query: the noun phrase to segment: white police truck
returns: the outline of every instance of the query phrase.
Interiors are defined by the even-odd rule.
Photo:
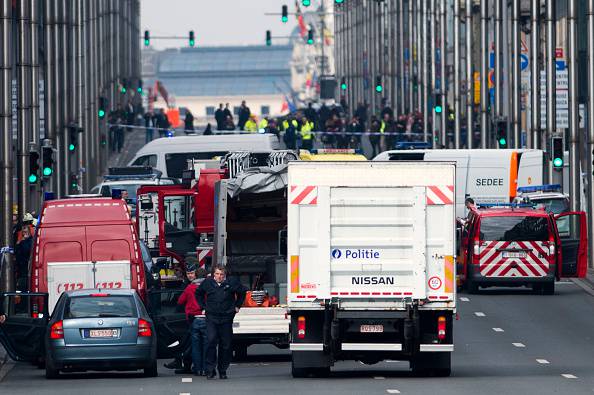
[[[296,377],[327,375],[336,360],[357,360],[367,364],[373,364],[385,359],[408,360],[415,373],[445,376],[450,375],[453,346],[453,322],[456,306],[455,265],[455,163],[437,162],[288,162],[288,234],[287,238],[288,268],[288,303],[291,319],[292,375]]]

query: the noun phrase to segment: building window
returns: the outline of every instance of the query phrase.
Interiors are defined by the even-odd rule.
[[[215,112],[215,107],[213,106],[207,106],[206,109],[206,115],[209,116],[213,116]]]
[[[266,105],[265,106],[261,106],[261,114],[262,116],[266,116],[270,114],[270,106]]]
[[[240,110],[240,106],[234,106],[233,109],[233,113],[234,115],[238,115]]]

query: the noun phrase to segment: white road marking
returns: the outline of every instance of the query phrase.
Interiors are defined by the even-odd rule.
[[[503,332],[505,331],[501,328],[491,328],[496,332]]]
[[[468,302],[469,300],[469,298],[465,297],[460,297],[459,300],[464,302]]]
[[[576,376],[572,374],[562,374],[561,376],[568,379],[577,379],[577,376]]]
[[[390,394],[400,394],[400,391],[396,389],[387,389],[386,392]]]
[[[537,363],[542,364],[549,364],[550,362],[548,360],[544,359],[536,359]]]
[[[189,393],[181,393],[178,395],[192,395]]]
[[[182,383],[192,383],[193,381],[193,379],[191,378],[182,378]]]
[[[376,377],[372,377],[377,380],[381,380],[385,379],[385,377],[379,376],[374,376]]]
[[[526,346],[522,343],[512,343],[515,347],[520,348],[525,348]]]
[[[484,317],[486,316],[485,313],[481,312],[475,312],[474,314],[478,317]]]

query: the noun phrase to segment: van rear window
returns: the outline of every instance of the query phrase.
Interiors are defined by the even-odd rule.
[[[124,295],[119,296],[80,296],[70,298],[65,308],[64,318],[85,318],[108,317],[137,317],[135,302],[132,296]]]
[[[204,152],[176,153],[166,154],[165,160],[166,164],[167,173],[168,177],[177,178],[182,178],[182,172],[187,169],[187,161],[192,159],[201,160],[210,160],[214,158],[226,155],[229,151],[214,151],[212,152]]]
[[[482,217],[480,224],[480,240],[493,241],[547,241],[549,238],[549,225],[548,218],[544,217],[526,216],[495,216],[493,217]]]

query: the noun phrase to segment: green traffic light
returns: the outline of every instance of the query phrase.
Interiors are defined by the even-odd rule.
[[[288,21],[288,17],[286,16],[282,16],[282,17],[281,19],[283,23],[287,23]]]
[[[105,115],[105,110],[101,109],[100,110],[99,108],[98,113],[99,118],[103,118]]]
[[[344,90],[348,89],[347,88],[347,84],[346,83],[342,83],[341,85],[341,89]]]
[[[554,158],[553,162],[553,166],[558,168],[563,166],[563,160],[564,159],[556,157],[558,158]]]
[[[46,176],[51,176],[53,172],[52,168],[48,167],[44,167],[43,171],[43,175]]]
[[[383,91],[383,87],[380,85],[376,85],[376,89],[375,87],[376,92],[378,92],[378,93]]]
[[[143,89],[140,87],[138,87],[137,90],[138,93],[142,93]]]
[[[442,113],[442,106],[438,105],[436,106],[435,107],[435,112],[438,113]]]
[[[313,39],[308,39],[307,42],[309,45],[312,45],[314,41]]]
[[[75,145],[72,143],[70,143],[68,148],[70,152],[71,151],[74,151],[75,149]]]
[[[124,94],[128,91],[127,90],[126,87],[122,87],[121,89],[121,93]]]
[[[499,145],[501,146],[505,146],[506,144],[506,139],[502,137],[502,138],[499,139]]]
[[[335,0],[335,3],[337,4],[341,4],[345,1],[343,0]]]
[[[306,7],[309,7],[311,3],[311,1],[309,0],[302,0],[302,5]]]
[[[150,40],[144,40],[144,44],[145,46],[149,46],[150,44]]]
[[[194,40],[190,40],[189,43],[189,44],[192,48],[193,46],[194,48],[195,42]]]
[[[33,183],[37,182],[37,175],[35,174],[30,174],[28,178],[29,182],[29,183]]]

